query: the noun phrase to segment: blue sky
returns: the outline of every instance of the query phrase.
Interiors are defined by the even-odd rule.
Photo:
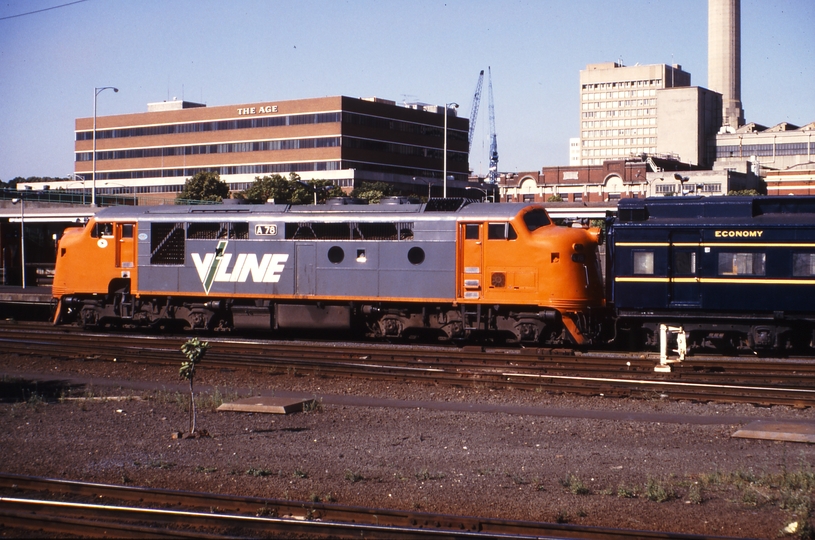
[[[525,171],[568,163],[568,139],[579,134],[579,71],[589,63],[621,60],[626,64],[678,63],[692,75],[692,85],[707,86],[707,0],[548,0],[410,0],[311,0],[289,1],[239,0],[89,0],[20,17],[14,15],[58,6],[75,0],[0,0],[0,181],[19,176],[64,176],[73,170],[73,120],[93,115],[93,87],[117,86],[120,92],[105,91],[98,97],[98,115],[144,112],[148,103],[178,97],[214,106],[337,95],[432,103],[459,102],[459,113],[468,117],[479,71],[491,67],[501,172]],[[801,126],[815,120],[815,1],[811,0],[742,0],[742,98],[746,119],[770,126],[785,120]],[[487,170],[489,144],[486,77],[470,164],[479,173]]]

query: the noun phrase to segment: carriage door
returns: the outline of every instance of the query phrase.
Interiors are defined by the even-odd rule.
[[[700,266],[701,260],[701,238],[698,232],[676,232],[671,234],[669,269],[670,285],[670,296],[669,301],[671,306],[700,306],[701,302],[700,275],[701,270]]]
[[[121,269],[121,277],[129,278],[131,272],[135,265],[135,238],[136,225],[133,223],[115,223],[115,237],[116,241],[115,252],[115,265],[117,269]]]
[[[482,223],[459,223],[459,235],[460,257],[458,284],[458,297],[467,300],[475,300],[481,298],[482,294],[483,250],[484,226]]]

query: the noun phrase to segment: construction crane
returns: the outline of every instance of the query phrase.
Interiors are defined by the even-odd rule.
[[[491,70],[488,66],[489,84],[489,112],[490,134],[491,143],[490,146],[490,151],[488,183],[493,184],[497,184],[499,175],[498,170],[498,162],[497,139],[495,125],[495,120],[493,94],[491,75]]]
[[[468,140],[468,156],[470,152],[472,144],[473,136],[477,118],[480,101],[484,72],[484,70],[481,70],[476,87],[470,111],[470,118]]]

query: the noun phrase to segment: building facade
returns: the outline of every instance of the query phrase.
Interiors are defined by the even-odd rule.
[[[626,159],[632,156],[657,153],[659,130],[657,119],[657,93],[660,89],[690,86],[691,76],[678,65],[669,66],[664,64],[628,66],[615,62],[589,64],[586,69],[580,71],[580,139],[581,165],[598,165],[608,160]]]
[[[620,198],[638,198],[658,196],[682,196],[686,195],[713,196],[725,195],[732,191],[753,190],[763,192],[763,184],[760,178],[750,172],[740,172],[733,170],[705,170],[677,161],[649,157],[643,160],[618,160],[606,161],[599,165],[559,167],[544,167],[539,171],[516,173],[502,175],[500,181],[501,200],[508,202],[559,202],[593,204],[606,203],[615,204]]]
[[[455,109],[447,110],[447,128],[445,132],[445,107],[422,104],[399,106],[393,101],[335,96],[321,98],[210,107],[185,101],[177,101],[148,104],[148,112],[96,117],[96,171],[95,186],[97,194],[170,195],[180,192],[186,180],[200,171],[215,171],[235,190],[245,190],[256,178],[268,175],[297,173],[303,181],[327,180],[349,191],[361,182],[388,182],[421,195],[433,190],[433,196],[440,196],[444,169],[443,151],[446,132],[448,187],[454,191],[467,185],[469,119],[456,117]],[[90,189],[93,179],[93,118],[78,118],[75,124],[75,178],[63,185],[51,183],[50,189]],[[31,185],[33,190],[44,186]]]
[[[769,128],[755,123],[749,123],[732,132],[728,131],[716,135],[716,146],[717,158],[714,169],[750,171],[764,178],[768,195],[815,195],[815,121],[801,127],[785,122]]]

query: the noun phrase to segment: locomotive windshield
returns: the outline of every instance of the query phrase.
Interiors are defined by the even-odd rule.
[[[530,232],[534,231],[539,228],[550,224],[551,223],[544,209],[534,209],[523,215],[523,220]]]

